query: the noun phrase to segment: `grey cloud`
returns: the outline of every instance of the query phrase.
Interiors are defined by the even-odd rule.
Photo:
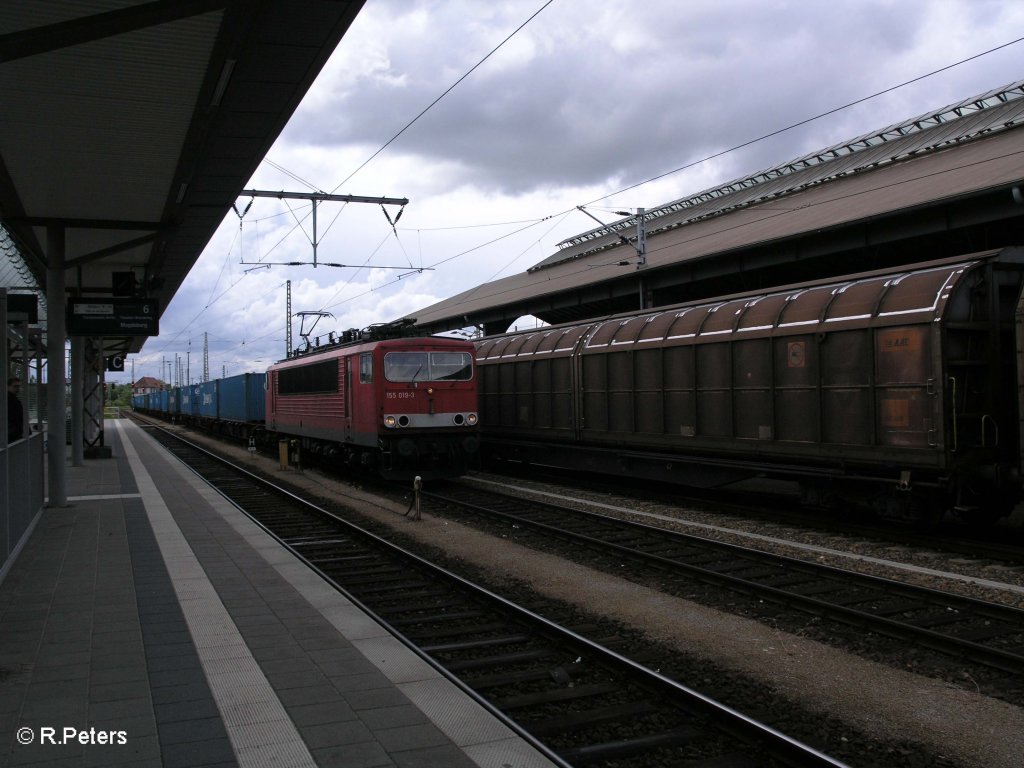
[[[451,162],[462,168],[461,181],[513,195],[553,185],[589,185],[612,179],[630,183],[673,169],[864,95],[877,86],[886,58],[906,45],[924,20],[912,4],[879,2],[799,5],[646,3],[642,49],[617,55],[611,40],[592,36],[562,37],[550,48],[551,30],[583,25],[590,10],[580,3],[555,4],[521,33],[540,36],[539,54],[522,64],[488,61],[407,131],[386,151],[419,156],[425,164]],[[425,6],[438,16],[436,33],[414,47],[409,40],[397,40],[389,51],[392,77],[366,80],[339,92],[316,113],[307,112],[290,129],[290,137],[317,145],[359,144],[376,150],[474,63],[480,40],[468,40],[445,25],[459,25],[457,14],[433,3]],[[810,150],[796,131],[747,161],[764,167]],[[493,39],[525,17],[528,6],[514,4],[488,32]],[[407,4],[389,4],[393,12],[408,8]],[[603,31],[614,38],[615,27]]]

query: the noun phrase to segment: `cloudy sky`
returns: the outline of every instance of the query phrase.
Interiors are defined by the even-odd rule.
[[[559,241],[596,226],[576,205],[609,223],[615,210],[650,208],[1024,78],[1024,42],[1005,45],[1024,36],[1024,4],[1016,0],[797,0],[766,3],[749,0],[645,0],[641,3],[575,0],[369,0],[248,187],[411,199],[394,230],[379,205],[324,203],[318,208],[318,261],[345,264],[351,268],[279,266],[278,262],[312,262],[310,205],[257,198],[241,219],[231,212],[162,316],[160,333],[133,357],[135,377],[168,375],[164,361],[187,358],[192,381],[202,375],[204,332],[208,337],[210,378],[263,369],[285,355],[286,281],[291,281],[292,312],[325,310],[314,334],[390,321],[490,280],[518,273],[556,251]],[[736,151],[722,152],[857,101],[853,105]]]

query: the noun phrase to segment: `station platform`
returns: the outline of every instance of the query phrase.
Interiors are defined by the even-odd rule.
[[[104,427],[114,456],[67,467],[68,507],[44,509],[27,543],[0,587],[0,766],[264,766],[271,767],[312,766],[437,768],[534,768],[553,764],[331,587],[154,442],[142,429],[125,420],[108,420]]]

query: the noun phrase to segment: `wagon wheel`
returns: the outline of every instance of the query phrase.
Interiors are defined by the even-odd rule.
[[[932,530],[942,522],[949,505],[944,493],[917,489],[910,491],[893,489],[880,494],[875,497],[873,505],[879,517],[887,521],[909,525],[921,530]]]
[[[983,483],[976,488],[971,482],[963,481],[958,488],[956,504],[953,509],[955,515],[970,526],[981,528],[991,527],[999,520],[1012,512],[1016,502],[1010,493],[1002,492],[986,487]]]

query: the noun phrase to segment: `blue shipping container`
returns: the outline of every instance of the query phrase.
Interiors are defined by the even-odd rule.
[[[227,421],[244,422],[261,422],[265,420],[265,389],[266,373],[247,373],[220,380],[220,418]]]
[[[266,385],[267,377],[265,372],[261,373],[253,373],[247,386],[250,392],[249,417],[249,421],[260,422],[265,422],[266,390]]]
[[[177,407],[174,412],[179,415],[190,413],[191,393],[191,388],[188,386],[183,386],[176,388],[177,398]]]
[[[219,380],[204,382],[198,385],[199,394],[198,415],[206,419],[215,419],[219,418],[219,405],[218,400]]]
[[[201,413],[202,394],[200,384],[194,384],[186,388],[188,391],[188,408],[181,411],[185,414],[188,414],[194,417],[199,417]]]
[[[182,398],[187,394],[187,388],[184,388],[180,387],[173,387],[169,390],[168,405],[167,413],[172,416],[178,416],[181,412],[181,408]]]

